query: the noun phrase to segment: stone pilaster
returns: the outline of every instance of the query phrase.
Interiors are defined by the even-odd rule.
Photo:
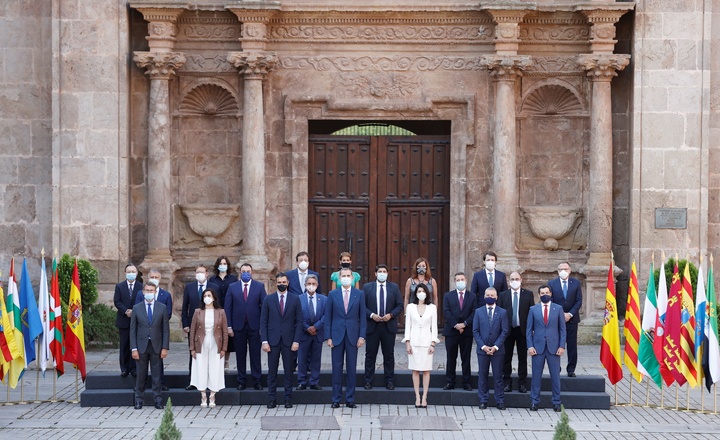
[[[623,5],[619,5],[617,9],[590,9],[581,11],[591,25],[590,34],[590,48],[592,53],[597,54],[612,54],[617,40],[615,39],[616,33],[615,23],[633,6]]]
[[[495,24],[495,53],[498,55],[517,55],[520,40],[520,32],[519,25],[522,21],[525,15],[529,12],[527,8],[532,5],[521,5],[510,3],[485,4],[483,7],[492,17]]]

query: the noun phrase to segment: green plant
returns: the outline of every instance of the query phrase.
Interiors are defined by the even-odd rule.
[[[694,301],[697,287],[698,268],[693,263],[686,260],[679,260],[678,265],[680,278],[681,282],[686,264],[690,264],[690,275]],[[675,260],[672,258],[665,263],[665,273],[668,292],[669,293],[671,288],[672,278],[674,271]],[[656,286],[659,286],[659,280],[660,268],[654,270],[654,275]]]
[[[167,404],[164,410],[161,423],[154,437],[155,440],[181,440],[182,434],[175,424],[172,409],[171,398],[168,398]]]
[[[565,411],[564,406],[561,406],[561,410],[560,421],[556,426],[554,435],[552,440],[576,440],[576,433],[570,426],[569,421],[569,417]]]
[[[80,280],[80,291],[83,308],[86,309],[97,301],[98,297],[98,292],[97,287],[99,280],[98,272],[89,261],[82,259],[78,259],[78,269]],[[58,262],[58,267],[60,291],[62,300],[66,304],[69,300],[70,290],[72,275],[75,259],[68,254],[64,254]]]
[[[115,325],[116,311],[106,304],[98,303],[100,304],[94,304],[88,307],[83,306],[84,312],[83,316],[84,320],[84,328],[86,344],[110,344],[114,347],[117,347],[119,343],[119,334]]]

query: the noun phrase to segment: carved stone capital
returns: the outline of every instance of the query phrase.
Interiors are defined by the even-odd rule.
[[[176,25],[178,18],[182,13],[184,9],[162,8],[140,8],[138,9],[143,15],[144,19],[148,21],[148,35],[146,38],[148,41],[150,52],[170,52],[174,46],[178,29]]]
[[[146,73],[153,79],[161,79],[168,80],[185,64],[186,59],[183,53],[177,52],[135,52],[133,60],[140,67],[146,69]]]
[[[630,55],[624,54],[583,54],[578,56],[578,64],[583,70],[587,71],[587,75],[594,81],[611,81],[613,77],[617,76],[617,72],[622,70],[630,63]]]
[[[489,70],[491,75],[498,81],[514,81],[518,76],[522,76],[522,72],[532,65],[532,60],[530,56],[512,56],[488,55],[483,58],[485,68]]]
[[[246,79],[264,79],[277,63],[278,59],[275,53],[265,52],[246,52],[232,52],[228,53],[228,62],[236,67]]]
[[[242,44],[243,50],[264,50],[267,42],[267,25],[272,17],[280,10],[280,3],[277,1],[242,1],[242,8],[227,7],[228,9],[236,15],[242,24],[241,36],[240,40]]]
[[[590,34],[590,39],[591,49],[593,53],[612,53],[617,40],[615,40],[616,32],[615,24],[628,10],[608,9],[590,9],[581,11],[591,25]]]

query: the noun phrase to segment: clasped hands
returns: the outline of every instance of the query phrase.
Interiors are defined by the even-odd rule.
[[[490,356],[494,355],[495,352],[497,352],[497,349],[493,346],[494,347],[484,346],[483,345],[482,349],[486,354]]]
[[[386,322],[392,319],[392,315],[389,313],[386,314],[382,316],[382,317],[377,314],[373,314],[372,319],[376,322]]]

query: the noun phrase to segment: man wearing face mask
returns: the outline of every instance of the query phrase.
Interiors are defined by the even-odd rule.
[[[247,376],[246,363],[249,351],[251,374],[254,380],[254,389],[261,390],[261,340],[259,331],[260,325],[261,307],[267,294],[263,283],[256,281],[252,279],[252,265],[245,263],[240,266],[241,281],[231,284],[226,295],[224,306],[227,317],[229,336],[234,336],[237,370],[237,390],[246,390],[247,382]]]
[[[298,390],[304,390],[308,388],[312,390],[323,390],[318,383],[320,374],[322,355],[322,347],[324,340],[324,326],[323,319],[327,297],[317,292],[319,284],[318,277],[311,274],[305,280],[305,292],[300,297],[300,303],[302,307],[303,320],[302,325],[303,332],[300,341],[300,346],[298,352]],[[310,371],[309,379],[307,372],[309,367]]]
[[[198,308],[202,300],[202,293],[207,288],[211,288],[218,292],[220,287],[212,283],[208,282],[208,273],[207,268],[203,265],[198,265],[195,270],[195,280],[186,284],[183,293],[183,301],[181,313],[181,318],[183,330],[188,337],[188,347],[190,348],[191,342],[189,338],[190,327],[195,310]],[[188,370],[190,375],[192,368],[192,355],[189,356]],[[188,385],[185,390],[192,390],[196,389],[193,385]]]
[[[305,281],[309,275],[314,275],[319,281],[319,273],[309,269],[309,254],[304,251],[297,253],[296,258],[297,268],[293,270],[286,272],[289,281],[288,292],[298,295],[305,293]],[[320,285],[318,282],[316,293],[323,293]]]
[[[580,281],[574,278],[569,277],[571,270],[570,266],[568,262],[563,262],[558,265],[558,277],[551,280],[548,283],[552,293],[552,301],[563,308],[565,322],[567,333],[567,352],[568,356],[567,373],[568,377],[576,377],[577,353],[577,339],[578,325],[580,321],[580,309],[582,305],[582,291]]]
[[[151,268],[148,273],[148,283],[156,286],[155,300],[165,305],[167,315],[169,320],[171,319],[173,310],[172,295],[167,291],[161,288],[160,287],[161,274],[158,269]],[[164,370],[164,364],[161,358],[161,373],[162,391],[168,391],[168,387],[165,385]],[[136,295],[136,304],[143,302],[143,295]]]
[[[140,281],[136,281],[138,273],[137,267],[134,264],[130,263],[125,266],[125,280],[119,283],[115,286],[114,297],[114,304],[117,310],[116,320],[115,324],[119,331],[119,362],[122,377],[127,377],[130,373],[134,378],[136,375],[136,363],[131,359],[130,340],[130,325],[133,306],[136,304],[136,297],[142,298],[142,293],[143,285]]]
[[[551,292],[549,286],[543,284],[538,290],[542,302],[531,307],[528,317],[526,336],[528,347],[528,353],[532,358],[531,403],[530,411],[537,411],[539,407],[542,376],[545,363],[547,362],[552,388],[552,404],[555,412],[561,412],[560,387],[560,360],[563,353],[566,341],[566,329],[563,308],[559,305],[551,302]]]
[[[375,372],[375,364],[379,348],[382,347],[385,384],[387,390],[394,390],[394,368],[395,362],[394,351],[396,335],[398,331],[397,316],[403,311],[403,300],[397,284],[387,281],[388,269],[385,264],[376,265],[376,281],[364,285],[362,289],[365,297],[367,321],[367,343],[365,357],[364,389],[372,389],[372,382]]]
[[[486,289],[489,287],[494,287],[498,293],[507,290],[507,286],[506,277],[504,273],[495,269],[497,260],[497,256],[494,252],[490,251],[483,254],[484,268],[474,274],[471,286],[471,291],[475,294],[477,298],[482,298]]]
[[[355,409],[354,397],[356,378],[356,370],[358,349],[364,345],[366,334],[366,308],[362,290],[353,288],[353,271],[348,268],[344,268],[339,271],[340,287],[330,292],[326,304],[324,319],[325,337],[328,345],[332,350],[332,409],[339,408],[342,395],[343,371],[346,367],[346,407]]]
[[[478,393],[480,404],[480,409],[486,409],[489,396],[489,373],[491,365],[494,381],[494,397],[498,410],[505,410],[503,384],[503,380],[501,372],[503,364],[505,351],[504,342],[509,332],[509,324],[506,310],[496,306],[497,292],[493,287],[488,287],[485,291],[484,300],[485,306],[478,307],[475,312],[473,322],[473,335],[476,342],[479,371],[478,382]]]
[[[534,294],[529,290],[521,288],[522,278],[518,272],[512,272],[510,276],[510,289],[499,294],[498,305],[507,311],[510,323],[510,331],[505,341],[505,351],[503,367],[504,392],[512,392],[512,364],[513,352],[517,344],[518,370],[518,388],[521,393],[527,392],[527,343],[526,339],[527,319],[530,307],[534,305]]]
[[[446,293],[443,298],[443,305],[445,324],[442,333],[445,337],[447,359],[446,364],[446,384],[443,389],[448,390],[454,389],[456,385],[456,367],[457,357],[459,351],[461,361],[463,389],[467,391],[473,390],[470,384],[471,374],[471,367],[470,358],[472,350],[473,338],[472,328],[475,309],[477,308],[477,296],[467,289],[465,273],[457,272],[454,276],[456,289]]]

